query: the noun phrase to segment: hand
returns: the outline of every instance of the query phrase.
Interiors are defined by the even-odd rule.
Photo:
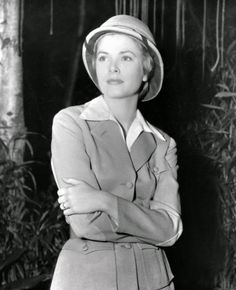
[[[63,210],[64,215],[85,214],[101,210],[99,201],[100,199],[101,191],[96,189],[85,182],[73,179],[63,179],[67,183],[71,185],[66,188],[62,188],[57,191],[59,196],[58,201],[62,210]]]

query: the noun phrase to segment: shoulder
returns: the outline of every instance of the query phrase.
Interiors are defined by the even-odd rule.
[[[54,116],[53,121],[53,126],[55,126],[55,124],[60,124],[74,126],[72,125],[81,127],[85,123],[84,119],[80,118],[81,113],[84,111],[87,106],[87,103],[85,103],[85,104],[73,106],[68,107],[61,110]]]
[[[159,128],[149,123],[149,126],[153,133],[155,137],[157,142],[160,144],[162,144],[162,147],[165,148],[166,152],[172,151],[170,152],[176,152],[176,141],[168,134]]]
[[[84,120],[80,118],[80,116],[84,109],[84,105],[75,105],[77,106],[72,106],[65,108],[61,110],[55,115],[53,119],[52,130],[54,134],[63,134],[63,132],[69,132],[74,134],[78,134],[81,130],[83,131],[86,126],[85,122]]]
[[[77,106],[72,106],[65,108],[61,110],[54,116],[54,120],[58,120],[63,119],[65,118],[74,120],[78,119],[81,113],[83,112],[85,105],[75,105]]]

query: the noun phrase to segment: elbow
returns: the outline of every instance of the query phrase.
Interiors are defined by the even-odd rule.
[[[161,243],[158,243],[158,246],[161,246],[166,247],[174,245],[176,242],[180,237],[183,231],[183,226],[181,218],[179,217],[180,218],[173,220],[174,219],[170,218],[170,225],[167,230],[163,231],[165,232],[164,235],[165,237]]]
[[[79,238],[86,238],[88,234],[89,228],[89,221],[86,217],[85,215],[72,215],[67,217],[68,222],[70,225],[72,231],[75,236]]]
[[[82,226],[79,226],[72,222],[70,222],[71,234],[72,237],[81,238],[86,238],[87,233],[88,235],[86,227]]]

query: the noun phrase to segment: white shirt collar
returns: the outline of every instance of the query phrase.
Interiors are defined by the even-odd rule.
[[[82,106],[83,111],[82,112],[80,115],[80,118],[87,120],[96,121],[101,121],[114,119],[114,118],[112,114],[109,109],[109,108],[104,99],[102,95],[101,95],[97,97],[88,102],[83,105]]]
[[[83,110],[81,114],[80,113],[80,118],[87,120],[96,121],[112,120],[114,121],[120,126],[113,115],[112,114],[102,95],[101,95],[88,102],[81,106]],[[128,133],[126,137],[126,142],[129,149],[130,149],[132,145],[138,137],[142,131],[151,133],[155,135],[160,139],[163,141],[166,141],[163,135],[153,126],[145,120],[143,116],[139,110],[137,110],[136,115],[136,116],[129,129]],[[123,137],[124,137],[122,129],[120,127],[121,131]]]

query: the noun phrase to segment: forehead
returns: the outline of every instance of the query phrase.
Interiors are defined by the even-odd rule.
[[[116,50],[114,51],[123,50],[130,50],[132,51],[141,53],[142,51],[141,44],[138,43],[138,41],[131,37],[127,35],[121,34],[105,34],[104,36],[100,37],[100,38],[97,42],[97,51],[104,50],[104,51],[111,50]]]

